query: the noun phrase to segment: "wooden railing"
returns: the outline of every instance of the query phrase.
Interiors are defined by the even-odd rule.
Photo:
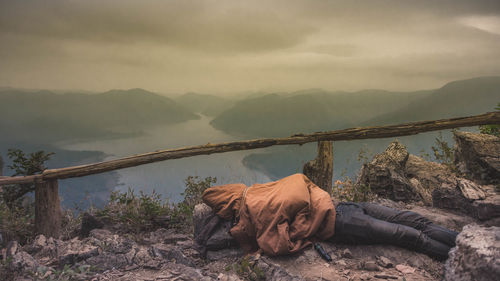
[[[500,124],[500,112],[491,112],[485,114],[467,117],[407,123],[396,125],[355,128],[309,134],[298,134],[283,138],[268,138],[216,144],[210,144],[151,152],[108,161],[84,165],[55,169],[47,169],[40,174],[20,177],[0,177],[0,186],[12,184],[35,183],[35,224],[36,232],[47,236],[58,237],[60,232],[61,209],[58,193],[58,179],[79,177],[147,164],[155,162],[201,155],[262,148],[278,145],[291,145],[296,144],[301,145],[306,143],[322,141],[339,141],[395,137],[413,135],[424,132],[490,124]]]

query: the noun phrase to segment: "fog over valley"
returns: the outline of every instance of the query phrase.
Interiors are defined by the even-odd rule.
[[[365,90],[353,92],[331,92],[319,89],[274,93],[256,93],[243,97],[233,98],[195,93],[166,97],[143,89],[115,90],[92,94],[70,93],[54,93],[48,90],[32,91],[13,89],[0,90],[0,129],[3,133],[0,142],[0,152],[9,166],[6,153],[9,148],[18,148],[28,151],[44,150],[56,153],[47,165],[51,168],[90,163],[159,150],[206,144],[267,137],[284,137],[299,133],[308,133],[354,127],[390,124],[473,115],[493,111],[500,91],[500,77],[491,76],[451,82],[438,89],[407,92],[393,92],[381,90]],[[180,200],[187,176],[217,177],[219,183],[243,182],[249,184],[277,179],[301,171],[304,163],[315,157],[316,144],[308,144],[301,146],[289,146],[227,153],[173,160],[86,177],[61,181],[61,195],[65,206],[79,205],[84,208],[92,204],[99,206],[106,201],[111,191],[132,189],[149,193],[154,191],[173,201]],[[383,150],[392,139],[334,142],[334,176],[338,179],[356,174],[362,162],[359,158],[368,157]],[[453,143],[450,132],[446,131],[399,138],[412,153],[432,155],[431,147],[440,135],[448,142]],[[4,174],[13,173],[6,168]]]

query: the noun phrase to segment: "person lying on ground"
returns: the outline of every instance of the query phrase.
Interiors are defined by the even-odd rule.
[[[249,186],[242,184],[229,184],[208,188],[203,195],[203,201],[212,208],[216,215],[207,223],[196,240],[202,252],[206,250],[204,246],[216,227],[224,220],[232,221],[230,234],[244,251],[251,253],[259,250],[268,255],[286,255],[296,253],[315,242],[322,241],[362,244],[390,244],[421,252],[438,259],[446,259],[451,248],[455,246],[455,239],[458,233],[435,224],[426,218],[414,212],[397,210],[372,203],[356,203],[346,202],[340,203],[335,207],[329,194],[314,184],[304,174],[296,174],[277,181]]]

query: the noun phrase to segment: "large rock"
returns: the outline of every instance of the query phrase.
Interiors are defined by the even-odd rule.
[[[418,213],[425,217],[429,219],[433,222],[444,227],[460,232],[464,226],[474,222],[475,220],[471,217],[462,215],[445,210],[426,206],[411,205],[413,206],[407,206],[408,210]]]
[[[22,250],[21,246],[19,245],[17,241],[10,241],[6,248],[5,259],[8,263],[8,266],[11,270],[19,272],[27,271],[30,272],[35,272],[39,265],[39,264],[31,255],[26,252]]]
[[[405,147],[396,140],[389,145],[385,152],[375,156],[371,162],[363,165],[356,183],[356,185],[364,185],[369,186],[372,192],[382,197],[397,201],[412,201],[419,200],[422,198],[406,176],[405,168],[409,155],[409,154]]]
[[[102,248],[103,245],[105,245],[106,251],[111,253],[118,254],[124,254],[129,252],[136,245],[133,241],[122,236],[114,234],[107,230],[101,229],[95,229],[90,232],[90,237],[88,241],[90,244]]]
[[[481,220],[488,220],[500,217],[500,195],[498,187],[491,185],[483,185],[481,187],[485,194],[485,199],[475,200],[472,202],[474,213],[473,215],[477,218]]]
[[[270,259],[265,257],[262,257],[257,261],[256,266],[265,274],[266,280],[287,281],[295,281],[304,280],[301,276],[293,274],[278,264],[277,264]]]
[[[205,245],[208,250],[215,250],[226,249],[233,246],[237,245],[235,240],[229,233],[232,226],[230,221],[226,221],[222,220],[216,227],[212,232],[210,236]],[[201,232],[210,219],[215,215],[210,207],[203,203],[195,206],[193,213],[194,232],[195,240]]]
[[[356,185],[365,185],[370,187],[371,191],[381,197],[396,201],[410,202],[411,201],[423,201],[426,205],[431,205],[433,200],[432,195],[434,189],[439,188],[445,188],[449,189],[457,187],[457,177],[447,166],[439,163],[425,161],[423,158],[409,154],[405,146],[401,144],[396,140],[390,144],[384,152],[375,156],[370,163],[363,165],[356,183]]]
[[[187,266],[194,266],[194,264],[192,260],[185,256],[182,250],[177,247],[170,245],[160,244],[156,244],[151,247],[151,251],[155,257],[162,258],[170,261],[174,261],[177,263],[183,264]]]
[[[58,249],[58,263],[60,268],[67,264],[72,265],[76,263],[87,259],[91,257],[99,255],[99,248],[93,245],[89,245],[85,243],[81,240],[75,238],[69,241],[68,241]]]
[[[500,195],[497,188],[491,185],[482,185],[480,186],[466,179],[458,178],[458,184],[456,188],[445,188],[435,189],[433,192],[433,206],[439,208],[456,210],[480,220],[488,220],[500,217]]]
[[[163,243],[166,244],[174,244],[178,242],[185,241],[189,240],[189,236],[185,234],[178,233],[173,229],[169,229],[161,228],[149,233],[142,236],[143,240],[143,242],[151,244]]]
[[[500,183],[500,137],[490,135],[456,131],[454,134],[456,142],[455,153],[455,165],[460,172],[469,176],[476,181],[482,184],[496,184]]]
[[[404,168],[407,176],[411,184],[414,188],[421,196],[424,203],[428,205],[432,204],[432,194],[435,189],[453,189],[457,187],[458,181],[456,175],[445,165],[439,163],[427,161],[420,157],[413,155],[409,155],[408,160]]]
[[[51,238],[53,237],[47,238],[43,235],[37,235],[34,240],[33,243],[24,247],[29,254],[33,255],[36,259],[41,260],[47,260],[51,262],[58,259],[58,249],[64,244],[62,240]]]
[[[370,186],[371,190],[380,197],[398,201],[408,202],[421,200],[426,205],[460,212],[481,220],[489,220],[500,216],[500,191],[492,185],[481,185],[476,182],[460,177],[444,164],[426,161],[422,158],[408,153],[405,147],[395,140],[384,152],[374,157],[373,161],[363,166],[356,184]],[[483,156],[488,152],[482,150]]]
[[[458,235],[456,248],[452,249],[450,256],[445,265],[445,276],[444,280],[449,281],[482,281],[497,280],[500,275],[500,227],[484,227],[473,224],[464,227],[463,231]]]
[[[194,207],[193,216],[194,236],[197,237],[201,232],[203,228],[208,222],[208,221],[214,214],[211,208],[207,205],[203,203],[199,204],[198,204]]]
[[[105,224],[102,220],[91,214],[87,212],[85,212],[82,217],[81,227],[80,231],[80,235],[83,237],[88,237],[91,231],[95,229],[103,228]]]

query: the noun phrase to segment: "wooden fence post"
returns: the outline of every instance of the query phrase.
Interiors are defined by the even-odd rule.
[[[2,157],[0,154],[0,177],[4,176],[3,175],[4,162]]]
[[[58,193],[58,179],[52,179],[54,180],[40,181],[35,182],[35,230],[36,234],[42,234],[49,237],[59,238],[61,225],[61,212],[60,201]]]
[[[3,176],[3,174],[4,162],[2,156],[0,154],[0,178],[4,177]],[[2,189],[2,185],[0,185],[0,192],[2,192],[3,188]]]
[[[319,141],[318,144],[318,153],[315,159],[308,162],[304,165],[303,169],[303,173],[313,182],[321,188],[330,193],[332,192],[333,165],[333,142],[329,141]]]

